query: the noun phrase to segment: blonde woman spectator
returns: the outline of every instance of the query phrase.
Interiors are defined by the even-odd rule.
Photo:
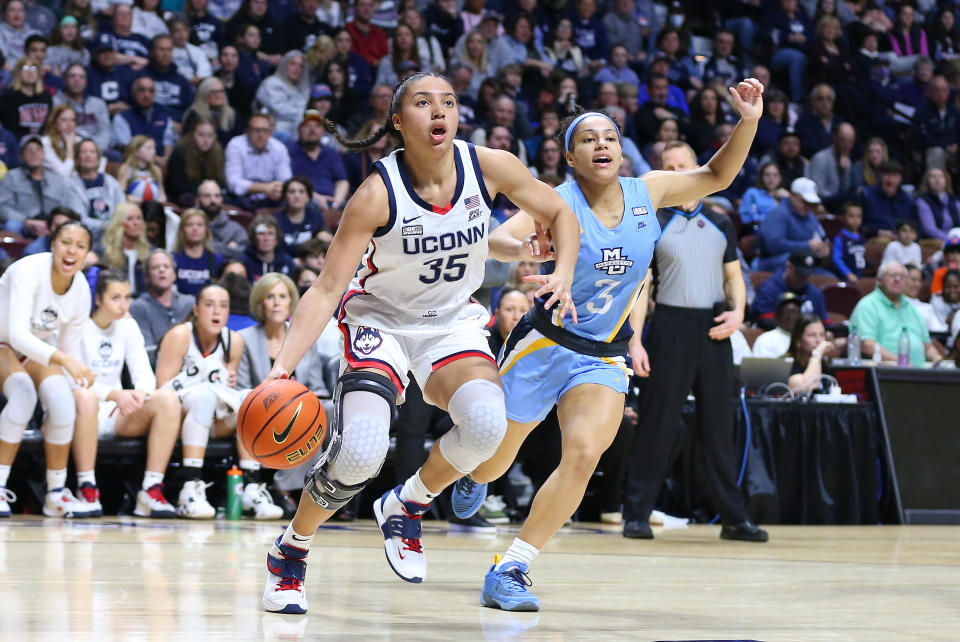
[[[446,68],[446,61],[440,44],[436,37],[426,32],[426,22],[422,13],[415,6],[409,6],[400,13],[399,19],[400,23],[409,26],[415,33],[421,66],[424,71],[431,70],[437,72],[443,72]]]
[[[306,51],[306,60],[312,70],[324,69],[328,62],[334,58],[336,54],[336,45],[334,41],[330,36],[324,35],[319,35],[312,46]]]
[[[41,140],[44,148],[44,165],[47,170],[66,178],[73,174],[75,159],[75,148],[79,140],[76,132],[77,118],[74,110],[69,104],[61,104],[54,107],[49,113]]]
[[[118,205],[112,218],[107,226],[95,252],[107,268],[118,270],[127,276],[134,294],[137,295],[146,290],[145,269],[146,261],[150,254],[150,246],[146,239],[144,220],[139,206],[128,201]]]
[[[473,98],[477,97],[480,87],[484,80],[491,76],[495,75],[495,71],[491,69],[486,38],[478,31],[472,31],[466,37],[458,56],[458,61],[470,68],[473,72],[469,89],[467,93]]]
[[[52,103],[51,95],[45,91],[39,67],[31,58],[22,57],[14,64],[12,85],[0,94],[0,123],[19,139],[28,134],[39,134],[43,126]],[[10,4],[19,4],[19,0],[15,0]]]
[[[156,143],[150,136],[137,135],[132,138],[125,150],[122,163],[117,172],[117,180],[121,187],[131,200],[158,200],[162,202],[166,202],[166,195],[163,188],[163,176],[159,166],[156,161]],[[152,199],[129,195],[131,185],[138,180],[153,181],[150,185]]]
[[[200,83],[194,100],[184,113],[182,135],[185,136],[193,130],[199,119],[207,119],[215,125],[217,138],[221,145],[225,146],[231,138],[243,132],[244,124],[234,108],[230,105],[225,84],[219,77],[207,77]]]

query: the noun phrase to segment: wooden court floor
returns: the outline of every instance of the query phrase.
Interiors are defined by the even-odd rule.
[[[657,532],[656,541],[623,540],[617,528],[586,525],[565,528],[534,564],[532,578],[544,608],[537,614],[512,614],[479,607],[479,588],[494,553],[508,546],[517,529],[502,527],[496,536],[449,533],[445,523],[426,522],[424,542],[430,566],[423,585],[408,585],[394,576],[385,562],[379,532],[371,522],[323,528],[314,541],[306,579],[311,611],[307,616],[269,615],[259,610],[266,549],[283,528],[281,523],[156,521],[122,518],[70,522],[17,516],[0,522],[0,641],[217,640],[954,640],[960,638],[960,527],[772,527],[768,545],[719,541],[717,526]]]

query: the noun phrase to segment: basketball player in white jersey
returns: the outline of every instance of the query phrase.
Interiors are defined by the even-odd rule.
[[[132,297],[127,275],[115,270],[101,270],[98,275],[95,296],[96,309],[83,325],[81,343],[82,361],[96,373],[92,387],[73,390],[77,406],[76,433],[73,445],[74,462],[77,472],[78,498],[94,516],[102,514],[94,468],[99,438],[148,436],[146,469],[141,489],[138,493],[134,514],[142,517],[173,518],[176,512],[163,495],[163,478],[180,429],[181,404],[173,390],[156,390],[156,378],[149,362],[143,336],[136,321],[128,314]],[[125,364],[135,387],[131,390],[123,389],[120,377]]]
[[[548,276],[539,294],[551,293],[547,307],[558,305],[561,317],[569,311],[571,278],[579,244],[579,228],[569,207],[510,153],[475,147],[454,139],[459,123],[456,95],[446,78],[435,74],[417,73],[399,85],[394,93],[388,124],[367,142],[340,141],[355,150],[377,140],[390,130],[402,138],[403,147],[379,162],[348,203],[321,274],[301,300],[269,379],[287,376],[318,337],[338,306],[343,341],[343,371],[334,393],[336,412],[330,426],[331,445],[310,474],[294,520],[268,553],[264,608],[272,612],[305,613],[306,603],[303,586],[308,549],[317,528],[379,473],[389,446],[389,426],[411,370],[418,380],[425,400],[449,412],[456,426],[439,440],[422,468],[404,483],[375,501],[374,512],[383,533],[386,558],[397,575],[408,582],[422,582],[427,572],[421,541],[420,517],[439,492],[494,454],[506,429],[505,407],[496,364],[488,348],[484,327],[489,313],[469,298],[482,281],[487,251],[491,200],[499,191],[553,230],[557,252],[555,272]],[[529,242],[496,259],[510,261],[533,256]]]
[[[80,333],[90,309],[90,289],[80,269],[93,241],[89,230],[78,222],[70,221],[57,228],[51,235],[51,252],[28,256],[13,263],[0,278],[0,386],[7,402],[0,415],[0,517],[10,517],[10,503],[17,499],[6,486],[10,471],[26,426],[31,419],[38,397],[44,409],[43,427],[47,490],[43,510],[46,516],[87,517],[83,507],[66,487],[67,466],[74,429],[75,411],[70,385],[64,371],[80,386],[89,386],[94,378],[93,372],[79,361]]]
[[[236,389],[236,373],[243,350],[243,340],[238,333],[226,327],[230,303],[229,294],[221,285],[209,284],[199,291],[192,314],[187,321],[172,328],[165,334],[158,349],[157,366],[157,384],[162,388],[175,390],[183,406],[184,416],[181,434],[184,470],[188,478],[179,496],[177,514],[186,518],[207,519],[214,517],[215,509],[207,500],[205,492],[207,485],[202,478],[203,461],[209,436],[220,437],[235,436],[236,416],[244,395]],[[282,516],[283,510],[274,503],[264,484],[259,482],[260,464],[250,457],[237,439],[237,447],[245,482],[242,502],[244,513],[256,519],[276,519]]]

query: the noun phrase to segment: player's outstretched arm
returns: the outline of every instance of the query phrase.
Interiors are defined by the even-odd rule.
[[[555,260],[556,255],[551,249],[551,237],[541,224],[535,221],[532,217],[521,210],[509,218],[504,224],[499,226],[489,236],[489,257],[505,263],[519,261],[528,261],[545,262]]]
[[[338,229],[330,245],[321,274],[303,296],[298,304],[285,339],[267,380],[290,375],[303,356],[316,341],[334,313],[347,287],[355,274],[376,229],[388,223],[389,204],[386,188],[380,175],[375,173],[369,176],[347,203]]]
[[[489,194],[502,193],[544,227],[551,231],[556,252],[554,273],[538,278],[541,287],[536,296],[552,292],[545,305],[548,310],[559,301],[561,305],[560,313],[562,318],[569,309],[576,318],[570,290],[579,250],[579,223],[571,209],[553,189],[534,178],[528,169],[512,154],[499,150],[477,148],[478,158]]]
[[[682,172],[653,171],[642,176],[655,208],[675,206],[695,201],[728,187],[740,171],[755,137],[759,120],[763,112],[762,94],[765,88],[757,79],[748,78],[729,90],[741,116],[730,138],[717,152],[705,166]]]

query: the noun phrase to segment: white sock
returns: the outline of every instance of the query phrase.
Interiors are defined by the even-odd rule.
[[[0,488],[5,488],[8,480],[11,469],[11,465],[0,465]]]
[[[151,471],[145,471],[145,473],[142,484],[142,489],[147,490],[155,485],[163,482],[165,474]]]
[[[301,535],[294,530],[292,522],[291,522],[286,529],[280,543],[292,546],[296,548],[308,550],[312,542],[315,533],[308,536]]]
[[[516,537],[513,542],[501,560],[496,566],[496,570],[500,570],[505,563],[509,562],[519,562],[529,566],[539,553],[539,550],[528,543]]]
[[[399,495],[402,502],[414,502],[423,505],[429,505],[439,493],[431,493],[424,484],[420,477],[420,469],[407,480],[403,486]]]
[[[182,461],[184,467],[195,468],[203,469],[204,458],[184,458]]]
[[[239,465],[239,469],[244,470],[259,471],[262,467],[260,463],[254,460],[240,460]]]
[[[78,487],[84,483],[89,483],[94,486],[96,486],[95,471],[91,470],[89,471],[77,472],[77,483]]]
[[[58,470],[48,469],[46,471],[46,489],[48,493],[63,489],[65,486],[67,475],[67,468]]]

